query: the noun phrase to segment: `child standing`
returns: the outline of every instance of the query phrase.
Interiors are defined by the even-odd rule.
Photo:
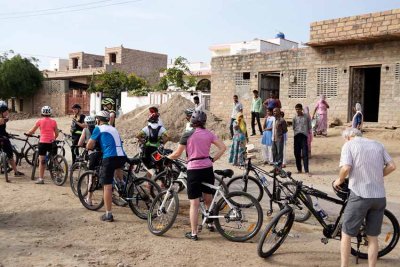
[[[263,146],[262,147],[262,151],[264,162],[264,164],[273,164],[272,145],[272,129],[275,118],[273,115],[273,111],[272,109],[268,109],[267,111],[267,115],[263,126],[263,136],[261,142]]]

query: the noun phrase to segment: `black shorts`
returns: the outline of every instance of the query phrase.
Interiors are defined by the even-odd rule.
[[[13,157],[13,153],[12,146],[8,138],[6,137],[0,137],[1,140],[2,138],[2,148],[4,153],[6,153],[7,157],[7,158],[12,159]]]
[[[95,169],[101,162],[102,153],[97,151],[88,155],[88,169],[91,170],[95,170]]]
[[[38,144],[39,156],[44,156],[48,153],[46,152],[53,153],[55,155],[57,152],[57,148],[55,144],[53,143],[40,143]]]
[[[102,165],[100,171],[100,180],[101,184],[106,185],[111,184],[113,183],[114,175],[115,170],[119,169],[123,167],[126,161],[126,157],[124,156],[118,156],[114,157],[102,158]]]
[[[156,167],[153,165],[155,165],[153,160],[151,156],[154,152],[158,150],[158,148],[157,147],[149,146],[145,146],[144,151],[144,156],[142,160],[144,165],[148,168],[150,169]]]
[[[213,194],[215,193],[215,190],[202,184],[203,182],[208,183],[214,185],[215,178],[214,175],[213,171],[213,167],[208,167],[210,168],[201,169],[187,170],[187,190],[188,198],[190,199],[194,199],[198,198],[202,196],[202,193]]]

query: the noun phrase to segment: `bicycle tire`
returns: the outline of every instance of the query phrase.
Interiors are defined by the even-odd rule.
[[[292,207],[287,206],[283,209],[271,220],[262,233],[257,246],[257,252],[260,257],[265,258],[269,257],[280,247],[288,235],[290,231],[293,224],[295,216]],[[264,246],[271,242],[267,241],[269,241],[275,242],[272,246],[267,248]],[[281,220],[283,220],[283,224],[281,227],[280,224]],[[279,228],[277,227],[279,223]]]
[[[311,216],[312,214],[304,204],[303,204],[300,200],[298,204],[300,207],[299,209],[299,207],[295,205],[292,205],[293,211],[294,211],[295,219],[296,222],[304,222],[308,220]],[[290,186],[294,186],[294,188],[289,190],[291,191],[288,193],[292,195],[295,191],[296,187],[295,183],[291,182],[285,182],[281,185],[286,188],[288,188]],[[312,199],[310,195],[306,194],[304,194],[304,195],[307,200],[307,202],[311,204],[312,207]],[[282,198],[281,197],[279,194],[278,199]]]
[[[70,185],[71,189],[74,194],[74,195],[78,196],[77,189],[77,185],[79,178],[83,172],[87,171],[87,164],[86,164],[82,162],[76,162],[71,166],[69,178],[70,180]]]
[[[1,154],[1,171],[4,175],[5,176],[5,180],[7,183],[10,182],[8,178],[8,171],[9,173],[8,168],[9,168],[8,164],[7,155],[6,153],[2,151]]]
[[[180,192],[184,190],[185,188],[182,183],[181,183],[177,181],[176,180],[180,173],[174,170],[165,170],[161,172],[154,177],[154,181],[163,189],[169,188],[171,184],[171,180],[174,184],[178,185],[178,192]]]
[[[399,240],[400,231],[399,227],[399,223],[395,216],[389,211],[385,209],[384,214],[382,225],[381,233],[378,237],[379,250],[378,253],[378,258],[383,256],[387,254],[392,251],[395,247]],[[368,246],[368,242],[364,224],[361,228],[360,233],[362,237],[362,241],[360,248],[360,253],[358,253],[359,258],[368,259],[368,252],[367,254]],[[351,253],[353,256],[357,256],[356,242],[352,242]]]
[[[227,186],[229,192],[238,191],[240,191],[245,192],[250,194],[254,197],[260,202],[263,197],[264,193],[263,187],[262,186],[259,180],[252,176],[247,176],[247,185],[245,180],[245,176],[241,176],[235,176],[231,179],[228,181]]]
[[[100,183],[99,177],[96,172],[92,171],[86,171],[79,178],[77,187],[78,197],[81,203],[86,209],[90,210],[95,211],[99,209],[104,206],[103,191],[103,187]],[[86,198],[89,192],[92,193],[92,204],[87,203]]]
[[[179,208],[179,200],[178,196],[176,192],[172,191],[171,194],[165,202],[167,209],[160,209],[160,206],[164,200],[166,193],[170,191],[166,190],[156,196],[149,210],[147,220],[148,228],[151,233],[155,235],[160,236],[167,232],[172,226],[175,221],[178,214]],[[171,208],[173,208],[171,216],[169,218],[169,212]],[[160,224],[164,221],[165,218],[167,220],[165,225]]]
[[[59,145],[57,145],[57,155],[63,155],[61,156],[65,157],[65,148],[63,146]]]
[[[161,191],[161,189],[158,184],[154,181],[147,178],[144,177],[140,178],[134,179],[128,190],[128,198],[129,198],[128,202],[129,206],[134,214],[141,219],[146,220],[148,215],[149,210],[154,199]]]
[[[36,149],[37,151],[38,145],[36,144],[29,146],[25,152],[24,155],[24,157],[26,161],[29,165],[33,166],[33,160]]]
[[[62,186],[66,181],[68,176],[68,164],[66,160],[63,156],[59,155],[55,155],[52,159],[52,163],[50,168],[49,168],[51,179],[52,179],[54,184],[58,186]]]
[[[224,197],[235,207],[232,210],[224,198],[221,198],[211,213],[217,216],[223,214],[224,218],[218,218],[214,219],[216,229],[222,236],[231,241],[236,242],[244,242],[254,237],[259,231],[262,225],[263,219],[263,212],[261,206],[255,197],[245,192],[235,191],[237,192],[231,192]],[[249,219],[253,219],[256,216],[255,220],[249,223]],[[228,225],[232,221],[234,226]],[[245,199],[245,202],[240,200]]]
[[[31,180],[34,180],[35,179],[35,175],[37,167],[39,164],[39,152],[37,148],[34,153],[32,161],[32,165]]]

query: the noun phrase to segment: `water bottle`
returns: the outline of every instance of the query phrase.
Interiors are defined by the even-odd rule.
[[[270,184],[270,183],[266,178],[265,176],[262,176],[261,179],[262,184],[266,185],[264,186],[269,186]]]
[[[319,215],[323,220],[324,218],[324,220],[328,218],[328,216],[326,212],[320,207],[317,200],[316,200],[313,205],[313,206],[315,210]]]

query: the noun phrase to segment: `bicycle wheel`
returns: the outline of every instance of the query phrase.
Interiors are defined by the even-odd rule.
[[[251,176],[240,176],[236,176],[234,177],[228,181],[227,186],[229,192],[240,191],[245,192],[250,194],[254,197],[260,202],[262,198],[264,193],[263,188],[259,180]]]
[[[381,257],[391,252],[398,242],[400,233],[399,224],[395,216],[389,211],[385,209],[384,214],[381,231],[381,233],[378,237],[378,246],[379,244],[378,253],[378,257]],[[368,259],[368,240],[366,232],[365,223],[363,223],[360,229],[360,233],[362,240],[361,239],[360,250],[358,256],[363,259]],[[351,254],[356,257],[357,254],[357,242],[352,241],[351,248]]]
[[[221,186],[221,190],[225,196],[226,195],[230,192],[229,191],[228,188],[224,181],[219,177],[215,177],[215,181],[214,185],[217,186]]]
[[[217,231],[228,240],[236,242],[243,242],[248,240],[255,236],[261,228],[263,220],[263,214],[262,209],[258,201],[248,193],[238,191],[236,192],[232,192],[225,196],[226,199],[222,198],[218,202],[212,213],[223,217],[214,219]]]
[[[128,202],[129,206],[134,214],[140,218],[146,220],[148,215],[149,209],[155,197],[161,192],[161,188],[154,181],[144,177],[140,178],[134,179],[128,190],[128,196],[126,199]]]
[[[87,171],[87,164],[83,162],[76,162],[71,166],[70,173],[70,178],[69,176],[70,182],[70,186],[73,193],[77,196],[78,196],[77,189],[77,185],[79,178],[83,172]]]
[[[272,255],[280,246],[284,241],[290,231],[294,221],[294,213],[291,207],[287,206],[287,207],[280,211],[270,222],[266,227],[261,236],[258,243],[257,250],[259,257],[266,258]]]
[[[154,178],[154,181],[159,185],[161,189],[165,189],[170,187],[172,181],[177,187],[178,192],[180,192],[185,189],[185,188],[181,182],[176,181],[180,173],[174,170],[172,170],[168,169],[161,172]]]
[[[85,171],[80,177],[78,181],[77,188],[78,197],[83,206],[88,209],[95,211],[99,209],[104,205],[103,194],[103,187],[100,183],[98,175],[93,171]],[[89,200],[90,197],[90,202]]]
[[[35,174],[37,166],[38,168],[39,162],[39,153],[38,149],[35,149],[35,150],[32,160],[32,165],[31,180],[34,180],[35,178]]]
[[[298,222],[304,222],[308,220],[311,216],[311,213],[304,204],[300,201],[298,201],[297,205],[290,205],[293,209],[295,217],[295,221]],[[280,192],[279,190],[279,195],[278,199],[281,199],[281,195],[289,196],[293,194],[296,190],[296,185],[292,182],[283,182],[282,185]],[[304,194],[305,198],[306,198],[308,203],[312,204],[312,199],[310,195]],[[287,189],[289,190],[284,190]]]
[[[177,193],[173,191],[166,190],[157,195],[152,204],[149,210],[147,221],[148,225],[148,228],[152,234],[159,236],[163,235],[166,232],[171,228],[177,216],[179,209],[179,201]]]
[[[38,146],[36,143],[35,145],[29,146],[26,151],[25,150],[24,157],[25,159],[28,164],[33,166],[33,160],[36,149],[37,151]]]
[[[60,155],[56,155],[51,159],[52,161],[49,169],[51,178],[56,185],[61,186],[66,182],[68,175],[68,165],[66,159],[62,156]]]
[[[8,170],[9,168],[8,163],[7,154],[3,152],[1,152],[0,166],[1,172],[2,173],[4,174],[6,182],[9,182],[8,175],[9,170]]]

